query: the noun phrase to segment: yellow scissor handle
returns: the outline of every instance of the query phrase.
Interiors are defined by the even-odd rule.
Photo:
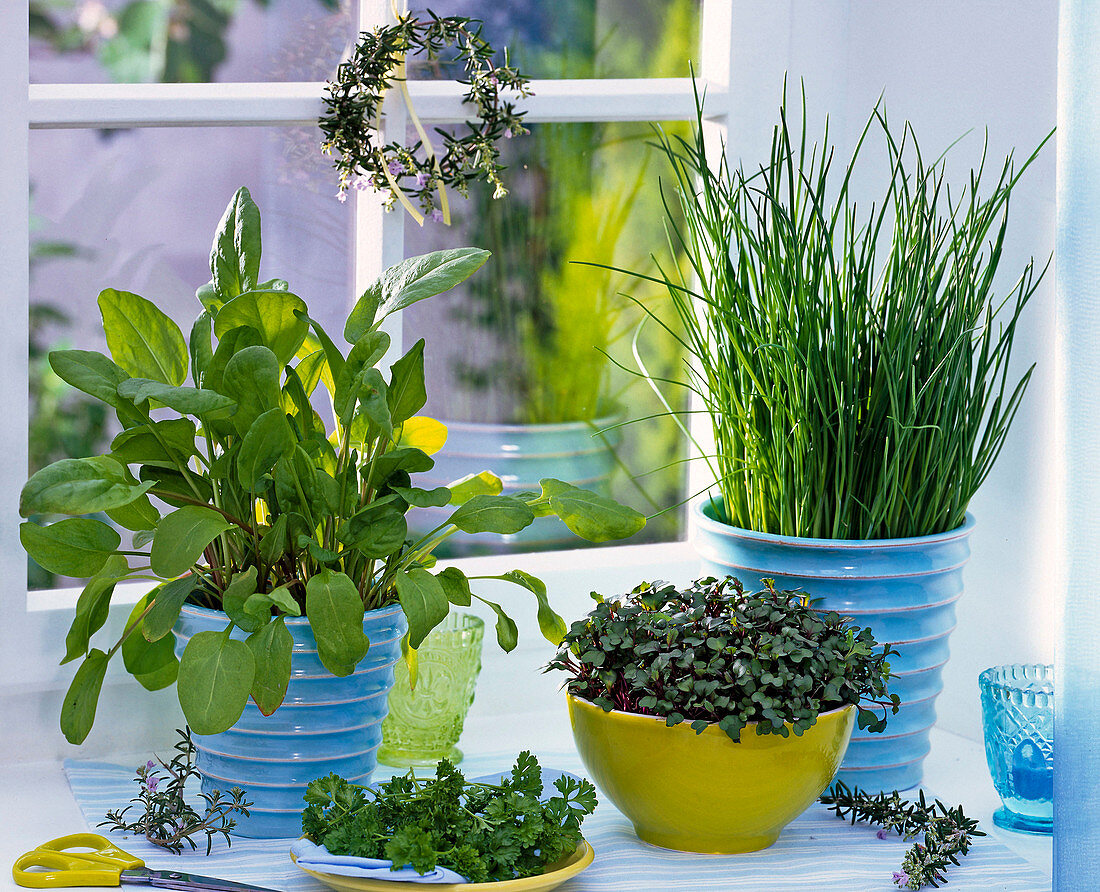
[[[142,860],[118,848],[102,835],[87,833],[77,833],[55,839],[45,843],[17,859],[12,870],[13,879],[20,886],[35,888],[54,888],[78,886],[120,886],[122,870],[145,867]],[[46,870],[29,870],[33,867],[46,868]],[[68,851],[75,848],[92,851]]]

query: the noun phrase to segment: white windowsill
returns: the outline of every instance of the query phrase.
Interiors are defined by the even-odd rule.
[[[487,634],[478,689],[460,746],[467,752],[570,748],[573,742],[558,678],[540,672],[554,649],[536,634],[534,599],[527,593],[504,582],[480,583],[486,596],[505,604],[521,628],[520,645],[510,654],[503,654]],[[698,575],[698,559],[689,542],[587,549],[563,552],[464,559],[461,564],[470,575],[492,575],[520,566],[546,580],[555,607],[569,622],[584,614],[590,605],[589,592],[619,593],[645,579],[664,578],[680,584]],[[41,750],[23,752],[0,768],[0,812],[7,833],[0,838],[0,863],[12,863],[20,853],[49,838],[83,828],[82,818],[72,798],[58,760],[41,761]],[[999,803],[991,782],[980,743],[937,728],[932,733],[932,752],[925,766],[926,787],[950,805],[962,803],[969,814],[979,819],[984,830],[1049,876],[1051,871],[1051,840],[1000,831],[990,820]],[[113,737],[103,737],[97,752],[67,748],[70,756],[136,764],[153,749],[163,749],[179,719],[173,697],[162,696],[163,713],[148,709],[144,722],[133,713],[134,698],[151,698],[123,675],[118,678],[118,713],[101,708],[96,729],[115,727]],[[73,589],[31,593],[29,609],[55,615],[67,625],[68,612],[78,593]],[[58,738],[55,714],[44,716],[40,734]],[[130,586],[118,596],[136,601],[148,585]],[[965,861],[950,885],[965,889]],[[8,874],[0,880],[0,890],[16,889]],[[492,613],[477,609],[491,628]],[[57,749],[52,742],[42,741],[45,752]]]

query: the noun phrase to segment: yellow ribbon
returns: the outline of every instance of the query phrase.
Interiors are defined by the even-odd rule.
[[[421,140],[426,156],[431,162],[436,175],[440,208],[445,226],[451,224],[451,218],[448,198],[445,190],[439,161],[429,137],[415,111],[406,83],[407,71],[404,58],[398,64],[394,72],[394,78],[398,81],[402,97],[410,119]],[[390,171],[384,155],[380,149],[380,156],[384,174],[393,192],[398,198],[406,210],[421,227],[424,223],[424,217],[410,202]],[[403,12],[399,12],[396,0],[391,0],[391,7],[396,20],[409,13],[407,0],[402,3]],[[380,101],[375,123],[376,130],[381,133],[381,113],[382,103]]]

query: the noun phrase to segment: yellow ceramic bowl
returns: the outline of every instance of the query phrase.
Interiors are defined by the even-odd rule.
[[[832,781],[845,754],[854,724],[855,706],[849,706],[820,715],[816,723],[800,736],[757,735],[752,724],[743,729],[740,743],[735,743],[714,723],[697,735],[688,722],[668,728],[662,718],[615,711],[607,712],[587,701],[568,694],[569,711],[576,746],[589,774],[603,793],[632,822],[640,839],[664,848],[703,853],[743,853],[766,848],[774,843],[783,827],[809,807]]]

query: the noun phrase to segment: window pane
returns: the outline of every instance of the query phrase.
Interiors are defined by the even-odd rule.
[[[131,291],[150,299],[175,320],[186,336],[201,308],[194,289],[210,279],[209,256],[212,237],[227,202],[239,186],[247,184],[261,211],[263,227],[262,278],[284,277],[324,326],[341,332],[351,295],[349,230],[352,206],[336,202],[329,160],[318,153],[316,131],[274,128],[190,128],[117,131],[32,131],[30,135],[32,200],[31,247],[31,399],[30,458],[32,471],[55,460],[103,451],[116,430],[117,420],[92,399],[69,388],[52,373],[44,356],[49,349],[65,347],[106,351],[96,298],[107,287]],[[63,584],[40,574],[31,579],[39,588]]]
[[[485,21],[484,35],[499,51],[507,45],[512,62],[531,78],[555,78],[688,77],[688,61],[693,60],[698,68],[700,0],[512,0],[506,3],[491,3],[484,0],[440,0],[436,2],[414,1],[409,9],[422,13],[428,8],[440,15],[462,15]],[[419,70],[418,76],[429,77],[433,74]]]
[[[410,255],[438,248],[477,245],[493,252],[488,264],[453,295],[413,306],[404,316],[405,347],[424,336],[429,386],[428,414],[450,423],[450,438],[433,473],[454,478],[489,468],[507,478],[515,466],[508,454],[529,450],[550,454],[544,464],[518,475],[514,487],[523,490],[545,475],[599,486],[610,472],[612,494],[650,514],[675,505],[685,497],[682,439],[670,417],[626,425],[609,434],[614,454],[601,465],[590,425],[602,427],[663,412],[647,382],[617,367],[608,355],[633,370],[632,337],[643,314],[622,291],[660,311],[667,299],[662,289],[620,274],[570,261],[588,261],[655,273],[649,253],[663,251],[663,212],[657,187],[660,159],[645,143],[653,134],[648,124],[532,124],[532,135],[506,143],[508,197],[494,201],[489,188],[474,188],[468,201],[452,195],[453,225],[406,223],[406,253]],[[643,331],[640,350],[652,374],[678,377],[679,354],[672,339],[651,323]],[[674,510],[652,521],[641,538],[668,540],[681,536],[680,512]],[[579,422],[580,431],[569,441],[561,426]],[[535,425],[529,432],[497,425]],[[682,406],[684,393],[673,393],[673,404]],[[465,454],[470,468],[455,464]]]
[[[37,83],[268,81],[300,81],[325,80],[330,77],[353,33],[348,2],[339,0],[283,0],[267,3],[246,0],[31,0],[31,81]]]

